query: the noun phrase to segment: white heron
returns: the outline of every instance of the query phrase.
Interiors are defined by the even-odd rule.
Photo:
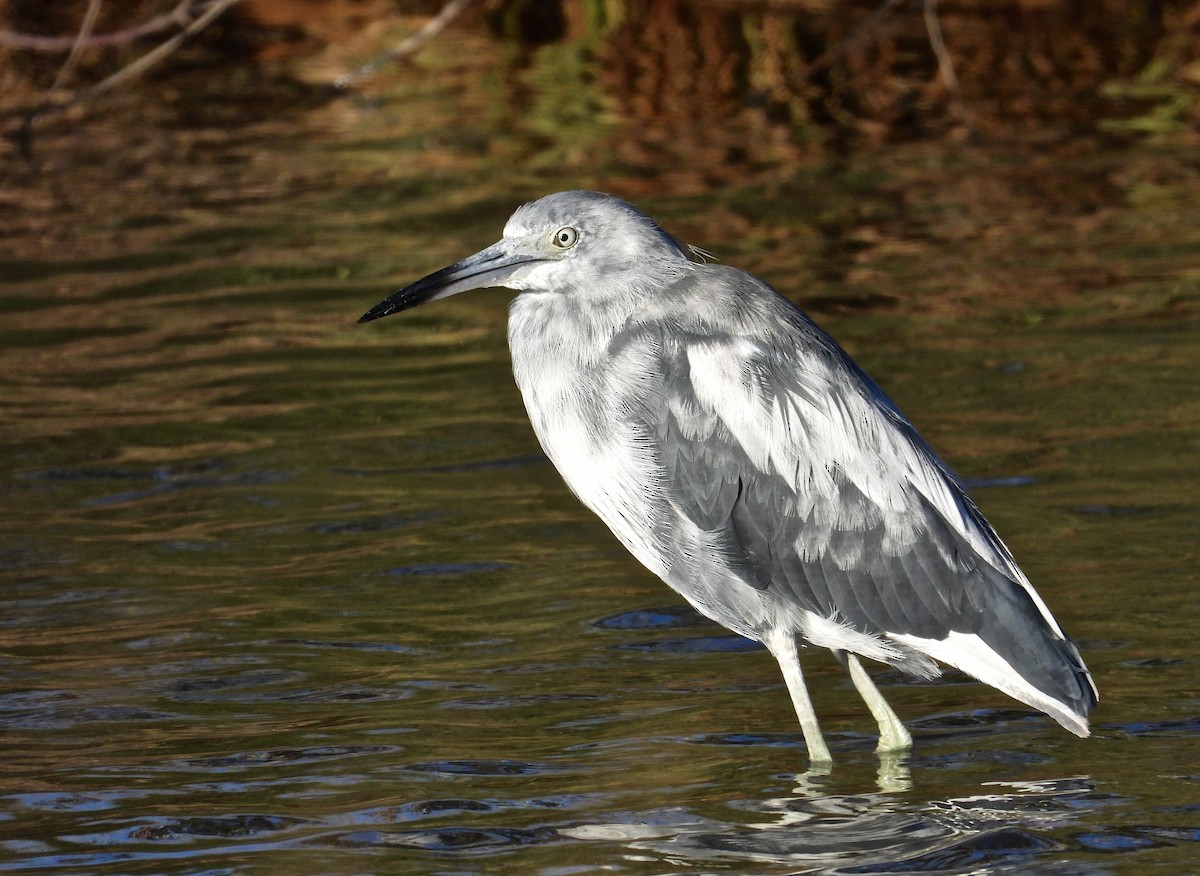
[[[500,241],[395,293],[360,318],[365,322],[471,289],[500,286],[519,291],[510,308],[508,335],[514,373],[539,443],[573,492],[602,519],[631,553],[704,615],[743,636],[762,642],[779,663],[813,762],[831,761],[801,672],[800,644],[829,648],[838,656],[880,727],[879,752],[907,750],[912,737],[863,668],[863,657],[930,679],[947,663],[1049,715],[1067,730],[1084,737],[1098,692],[1077,650],[964,489],[882,391],[825,332],[766,283],[736,268],[695,261],[681,243],[624,200],[593,192],[569,190],[523,205],[510,217]]]

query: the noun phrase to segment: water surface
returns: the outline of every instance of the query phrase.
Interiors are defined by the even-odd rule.
[[[1196,688],[1200,275],[1194,206],[1200,170],[1187,139],[1095,136],[960,144],[952,137],[841,149],[797,139],[736,154],[641,131],[640,103],[612,101],[580,129],[577,81],[601,96],[631,94],[604,49],[563,34],[539,50],[500,40],[467,26],[358,98],[293,104],[265,120],[228,99],[235,84],[193,83],[209,111],[147,110],[162,132],[131,130],[118,95],[109,118],[45,131],[35,166],[14,159],[0,251],[3,502],[0,542],[0,870],[63,873],[903,873],[1179,873],[1194,870],[1200,836],[1200,708]],[[912,756],[879,761],[870,718],[832,657],[811,653],[806,669],[837,766],[812,773],[778,670],[767,653],[703,620],[636,564],[564,488],[533,439],[507,368],[504,292],[477,292],[362,328],[353,320],[396,287],[494,240],[511,208],[529,197],[578,185],[629,195],[685,239],[768,278],[841,339],[959,471],[1089,662],[1103,695],[1088,741],[961,675],[926,685],[886,671],[878,679],[917,740]],[[777,133],[800,126],[749,116],[732,85],[712,110]]]

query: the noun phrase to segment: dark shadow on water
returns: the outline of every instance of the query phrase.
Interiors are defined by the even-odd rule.
[[[447,563],[432,563],[390,568],[384,571],[385,575],[402,577],[443,576],[451,576],[472,573],[503,571],[512,568],[514,564],[502,562],[449,562]]]
[[[433,514],[409,515],[382,515],[352,520],[342,520],[313,524],[309,527],[310,531],[320,534],[356,534],[381,532],[404,528],[430,519]]]
[[[613,648],[617,650],[664,654],[717,653],[726,653],[755,651],[764,649],[761,644],[734,634],[729,635],[699,636],[689,638],[669,639],[614,645]]]
[[[484,460],[475,462],[430,466],[388,468],[384,469],[342,468],[335,469],[336,473],[357,477],[389,477],[397,475],[417,473],[452,473],[500,469],[498,470],[522,468],[531,465],[548,464],[549,460],[542,454]]]
[[[103,467],[53,468],[24,472],[20,477],[53,482],[69,482],[150,481],[150,486],[85,499],[81,504],[85,507],[105,507],[134,502],[166,494],[189,490],[260,486],[278,484],[290,476],[281,471],[244,469],[235,469],[225,460],[203,460],[189,465],[146,468],[124,467]]]
[[[514,760],[495,760],[483,761],[447,760],[409,764],[403,767],[404,770],[421,773],[432,773],[442,775],[464,775],[493,777],[498,776],[528,776],[560,771],[562,768],[552,764],[527,762]]]
[[[434,852],[477,853],[495,852],[507,847],[551,843],[559,838],[552,828],[533,829],[499,828],[444,827],[437,829],[422,829],[393,832],[361,832],[339,837],[336,845],[353,847],[374,846],[407,847]]]
[[[686,604],[662,607],[631,610],[608,616],[592,623],[596,628],[610,630],[638,630],[678,628],[700,626],[702,622],[700,615]]]

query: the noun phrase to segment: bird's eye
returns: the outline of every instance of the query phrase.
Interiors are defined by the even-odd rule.
[[[552,235],[551,242],[556,248],[563,249],[569,249],[577,243],[579,236],[577,230],[572,227],[567,226],[559,229]]]

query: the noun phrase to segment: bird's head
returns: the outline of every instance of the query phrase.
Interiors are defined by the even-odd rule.
[[[501,240],[479,252],[427,276],[386,298],[359,319],[364,323],[466,290],[491,287],[602,297],[636,290],[638,286],[687,269],[689,258],[681,244],[633,206],[617,198],[591,191],[570,191],[553,194],[520,207],[507,222]]]

